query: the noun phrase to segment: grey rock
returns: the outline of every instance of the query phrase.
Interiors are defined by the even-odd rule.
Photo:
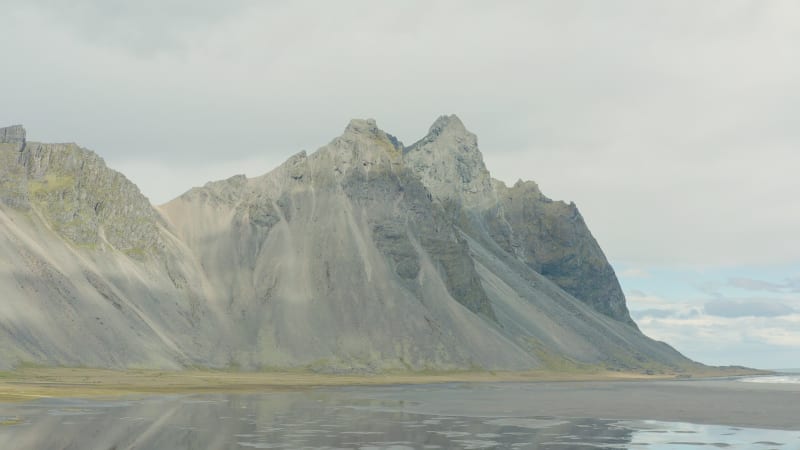
[[[413,245],[404,224],[391,221],[374,225],[372,232],[377,248],[384,254],[391,258],[394,263],[394,270],[399,277],[405,280],[415,280],[420,272],[420,257]]]
[[[143,196],[137,187],[121,174],[108,168],[99,156],[74,144],[43,144],[30,142],[19,155],[19,165],[25,170],[29,199],[46,218],[56,231],[74,244],[92,249],[108,247],[121,251],[130,256],[140,258],[158,251],[161,245],[160,236],[157,230],[157,215],[147,198]]]
[[[510,189],[500,182],[495,183],[504,217],[509,226],[510,236],[494,237],[505,245],[510,244],[515,254],[532,269],[548,278],[566,291],[603,314],[630,325],[635,326],[626,306],[624,295],[614,272],[597,242],[591,234],[575,204],[551,200],[542,194],[535,182],[518,182]]]
[[[501,182],[492,179],[485,165],[474,134],[467,131],[463,124],[455,115],[440,117],[431,127],[427,136],[405,150],[405,163],[432,193],[435,199],[447,209],[462,231],[485,244],[492,242],[507,254],[515,256],[580,300],[606,315],[627,324],[635,326],[628,312],[623,294],[612,268],[586,226],[575,205],[552,201],[543,195],[534,182],[521,182],[509,189]]]
[[[20,150],[24,149],[26,142],[26,131],[22,125],[15,125],[10,127],[0,128],[0,144],[11,144],[15,146]]]
[[[406,164],[438,200],[452,200],[469,207],[473,207],[490,200],[493,191],[491,177],[484,164],[482,155],[478,148],[477,137],[468,131],[456,115],[442,116],[434,122],[426,136],[406,149],[404,159]]]
[[[26,131],[22,125],[0,128],[0,203],[16,209],[28,209],[28,200],[25,170],[18,164],[19,152],[25,148],[26,142]]]
[[[107,167],[99,156],[74,144],[0,143],[0,293],[0,368],[26,362],[51,365],[167,368],[212,367],[250,370],[293,367],[333,373],[416,370],[568,368],[586,366],[674,371],[695,365],[670,347],[647,338],[632,324],[612,270],[574,206],[548,200],[532,182],[509,187],[491,180],[474,137],[455,116],[443,116],[432,126],[427,136],[408,148],[370,120],[352,120],[343,134],[313,153],[300,152],[269,173],[253,179],[240,175],[194,188],[165,205],[154,208],[130,181]]]

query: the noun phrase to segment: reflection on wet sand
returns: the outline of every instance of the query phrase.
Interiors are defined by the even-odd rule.
[[[351,388],[300,392],[147,397],[109,402],[94,401],[52,400],[21,404],[0,405],[0,435],[0,448],[31,449],[219,449],[242,448],[280,449],[514,449],[647,448],[666,449],[706,445],[730,448],[775,448],[783,444],[800,445],[800,432],[760,430],[766,434],[754,435],[758,430],[670,423],[592,419],[563,419],[542,416],[524,417],[482,416],[474,406],[491,398],[465,399],[465,414],[436,413],[416,399],[411,401],[393,398],[400,388]],[[455,387],[431,386],[417,389],[427,389],[428,398],[433,399],[443,390]],[[750,446],[738,446],[746,441]]]

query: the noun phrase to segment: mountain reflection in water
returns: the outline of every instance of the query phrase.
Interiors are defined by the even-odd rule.
[[[774,432],[760,437],[745,429],[684,424],[593,419],[562,419],[551,417],[483,417],[468,398],[463,415],[444,415],[421,411],[415,401],[381,398],[381,388],[350,388],[254,394],[218,394],[179,396],[152,396],[118,401],[50,400],[21,404],[0,404],[0,448],[29,449],[213,449],[251,448],[278,449],[497,449],[577,449],[584,448],[629,449],[646,445],[654,449],[687,448],[689,444],[736,447],[738,442],[753,444],[757,440],[777,445],[793,438],[795,444],[800,443],[800,432]],[[431,387],[431,397],[446,387]],[[783,442],[766,441],[769,436],[778,436]]]

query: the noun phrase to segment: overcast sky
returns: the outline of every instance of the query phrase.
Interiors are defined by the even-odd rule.
[[[23,122],[32,141],[74,141],[99,153],[113,167],[129,176],[155,204],[165,202],[193,186],[239,173],[260,176],[300,149],[314,150],[340,134],[351,117],[374,117],[380,126],[408,144],[423,136],[437,115],[455,112],[477,136],[488,167],[495,177],[511,183],[519,178],[536,180],[549,197],[576,202],[619,275],[638,324],[648,333],[705,362],[759,365],[763,367],[800,366],[800,129],[800,1],[551,1],[547,2],[369,1],[49,0],[0,0],[4,17],[0,53],[0,126]]]

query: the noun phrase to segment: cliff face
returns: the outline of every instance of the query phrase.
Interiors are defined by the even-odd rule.
[[[301,367],[330,371],[409,369],[517,369],[595,364],[618,368],[677,368],[692,364],[671,348],[642,336],[630,319],[614,274],[574,206],[547,200],[531,182],[508,187],[491,179],[474,137],[454,115],[437,119],[426,137],[408,148],[369,120],[352,120],[342,135],[310,155],[301,152],[265,176],[249,179],[241,175],[195,188],[165,205],[154,209],[131,182],[108,168],[96,154],[71,144],[39,144],[26,141],[23,128],[0,129],[0,290],[8,293],[0,303],[0,366],[27,362],[68,365],[171,367],[201,366],[246,368]]]
[[[136,186],[119,173],[108,168],[99,156],[74,144],[44,144],[26,141],[24,128],[0,129],[0,332],[0,368],[22,363],[108,367],[181,367],[201,357],[197,345],[206,345],[213,336],[206,324],[195,327],[194,316],[206,309],[197,292],[185,283],[179,288],[174,280],[198,279],[183,246],[161,225],[163,221]]]
[[[26,141],[26,131],[22,125],[15,125],[10,127],[0,128],[0,144],[3,144],[11,146],[18,151],[20,151],[24,148]]]
[[[563,289],[599,312],[621,322],[636,326],[629,314],[621,288],[614,272],[596,241],[591,234],[575,204],[552,201],[541,193],[536,183],[520,181],[510,188],[496,180],[495,187],[503,214],[512,231],[509,236],[515,255],[535,271],[546,277]]]
[[[405,157],[407,164],[440,203],[447,205],[459,216],[464,230],[478,240],[493,241],[505,252],[524,262],[533,270],[545,276],[563,289],[599,312],[621,322],[635,326],[625,304],[625,299],[614,272],[574,204],[553,201],[544,196],[534,182],[519,182],[510,188],[498,180],[492,180],[478,148],[476,136],[466,130],[461,121],[455,116],[442,116],[434,123],[426,137],[408,148]]]
[[[0,202],[11,207],[23,208],[27,206],[28,196],[26,182],[26,176],[24,168],[18,163],[20,155],[24,148],[26,143],[26,131],[22,126],[18,125],[5,128],[0,128]]]

